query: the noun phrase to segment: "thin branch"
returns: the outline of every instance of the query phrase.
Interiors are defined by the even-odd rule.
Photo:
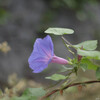
[[[53,94],[59,91],[59,89],[56,89],[54,90],[49,93],[48,93],[39,100],[44,100]]]
[[[68,40],[67,42],[67,38],[66,40],[63,36],[61,38],[67,43],[70,45],[72,45]]]
[[[74,48],[73,45],[62,36],[63,37],[61,37],[65,46],[72,55],[76,58],[75,53],[68,47],[72,47],[76,50],[75,46]]]
[[[69,41],[62,36],[61,38],[65,41],[68,45],[76,50],[77,50]]]
[[[39,100],[44,100],[52,95],[57,92],[62,90],[62,91],[70,87],[71,87],[84,84],[89,84],[96,83],[100,83],[100,80],[93,80],[95,81],[91,81],[81,82],[70,84],[66,86],[61,89],[56,89],[52,91],[49,93],[48,93]]]
[[[76,83],[70,84],[69,85],[64,87],[63,90],[64,90],[70,87],[79,85],[86,84],[99,83],[100,81],[100,80],[96,80],[92,81],[89,81]]]

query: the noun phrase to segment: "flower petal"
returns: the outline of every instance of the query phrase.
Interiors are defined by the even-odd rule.
[[[51,60],[54,54],[53,45],[53,43],[50,36],[48,35],[43,39],[40,38],[36,39],[34,46],[33,53],[32,51],[31,55],[28,60],[30,68],[34,70],[35,73],[41,72],[43,70],[47,67]]]
[[[53,43],[51,38],[48,34],[44,39],[39,40],[38,42],[39,50],[40,48],[42,52],[43,51],[47,56],[53,56],[54,54]]]
[[[42,71],[46,68],[48,67],[48,63],[47,63],[44,61],[35,61],[32,63],[30,63],[30,68],[35,71],[32,72],[37,73],[38,73]]]
[[[34,49],[31,55],[28,60],[28,62],[34,61],[33,60],[38,58],[39,57],[49,57],[49,58],[54,55],[53,44],[50,36],[48,35],[43,39],[39,38],[36,40],[34,45]]]

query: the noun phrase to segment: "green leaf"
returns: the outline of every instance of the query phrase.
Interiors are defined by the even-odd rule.
[[[21,97],[14,97],[10,100],[37,100],[42,96],[44,96],[46,92],[41,88],[30,88],[26,89]]]
[[[49,28],[44,32],[47,33],[57,35],[72,34],[75,32],[71,29],[65,28]]]
[[[82,68],[85,70],[89,69],[96,70],[98,67],[98,65],[96,65],[91,61],[87,58],[83,58],[81,61],[80,66]]]
[[[63,80],[67,78],[66,76],[59,74],[53,74],[52,76],[48,77],[46,77],[46,79],[50,79],[56,81]]]
[[[29,88],[24,91],[23,95],[28,95],[38,97],[45,95],[46,92],[42,89],[44,88]]]
[[[83,46],[83,49],[88,50],[95,50],[97,47],[97,40],[88,40],[90,41],[85,41],[76,45],[72,45],[77,48],[82,48]]]
[[[84,72],[85,71],[88,69],[88,65],[84,63],[81,63],[80,66]]]
[[[98,67],[96,71],[96,76],[99,81],[100,79],[100,67]]]
[[[61,72],[69,71],[73,69],[74,68],[70,68],[63,66],[65,65],[62,65],[60,71]]]
[[[78,49],[77,52],[78,55],[85,56],[91,59],[93,59],[100,60],[100,52],[98,51],[90,51],[82,50]]]
[[[14,97],[10,100],[38,100],[38,98],[33,96],[23,96],[19,97]]]

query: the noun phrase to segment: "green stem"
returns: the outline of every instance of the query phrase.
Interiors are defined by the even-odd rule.
[[[63,37],[61,37],[65,46],[72,55],[76,58],[75,53],[68,47],[71,46],[73,45],[69,42],[62,36]],[[64,43],[67,42],[69,44]],[[75,49],[75,48],[74,47],[74,49]]]
[[[68,45],[76,50],[78,49],[76,48],[66,39],[62,36],[61,38],[65,41]]]

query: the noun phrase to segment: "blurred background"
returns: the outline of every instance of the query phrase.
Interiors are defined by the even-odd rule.
[[[57,27],[70,28],[74,30],[76,32],[72,35],[69,35],[65,36],[72,44],[76,44],[83,41],[88,40],[96,39],[99,43],[98,46],[98,50],[100,50],[100,1],[98,0],[0,0],[0,46],[4,46],[3,50],[0,53],[0,86],[2,86],[7,83],[8,76],[14,73],[16,73],[19,78],[24,78],[31,79],[37,82],[39,82],[43,84],[48,84],[48,80],[43,79],[45,76],[50,75],[55,72],[59,65],[55,64],[51,64],[48,69],[39,74],[33,74],[31,69],[29,68],[28,63],[28,59],[32,51],[34,42],[36,38],[40,37],[42,38],[47,35],[43,33],[47,28],[52,27]],[[66,58],[66,56],[72,57],[67,51],[62,42],[62,40],[60,36],[56,36],[56,37],[52,35],[52,39],[54,43],[55,49],[55,54],[62,57]],[[79,100],[83,100],[81,99],[76,99]],[[92,73],[90,73],[91,77]]]

